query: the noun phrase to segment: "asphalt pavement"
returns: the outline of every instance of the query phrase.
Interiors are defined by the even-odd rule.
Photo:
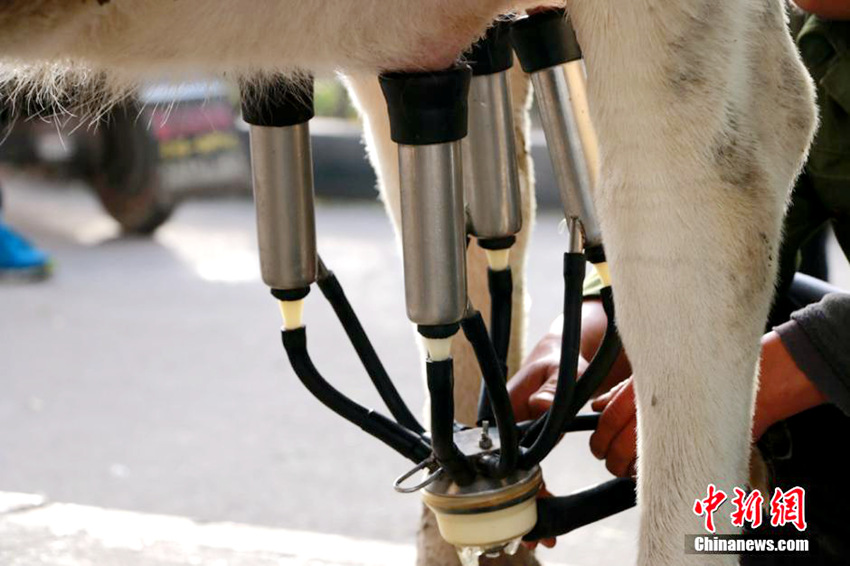
[[[3,175],[5,214],[10,223],[51,252],[56,263],[53,279],[37,285],[2,285],[0,294],[0,491],[38,494],[64,504],[183,517],[204,523],[223,521],[407,545],[413,544],[419,509],[418,497],[393,493],[391,482],[409,463],[324,409],[301,387],[286,362],[279,342],[277,305],[259,279],[252,203],[245,197],[183,202],[170,222],[152,238],[123,237],[84,185],[9,173]],[[417,410],[425,401],[414,334],[405,317],[400,257],[392,229],[378,202],[322,201],[317,210],[320,253],[340,279],[404,397]],[[307,319],[315,362],[342,390],[369,406],[381,405],[329,309],[316,292],[308,298]],[[530,318],[530,342],[544,333],[561,302],[560,256],[566,245],[557,214],[543,213],[537,223],[529,266],[529,290],[534,301]],[[555,550],[541,552],[545,559],[576,565],[632,563],[638,514],[632,510],[561,538]],[[566,437],[543,467],[550,490],[561,494],[609,478],[608,473],[587,451],[587,432]]]
[[[223,521],[413,544],[420,507],[417,496],[395,494],[390,482],[409,466],[407,462],[320,406],[300,385],[286,363],[279,341],[277,305],[259,279],[252,203],[244,196],[183,202],[172,219],[152,239],[122,236],[84,185],[6,172],[3,177],[6,220],[54,255],[55,277],[41,284],[0,286],[0,386],[0,491],[42,494],[51,501],[192,518],[203,522]],[[404,397],[416,410],[423,406],[424,397],[414,333],[405,318],[400,257],[394,234],[379,202],[323,201],[317,206],[320,253],[340,279]],[[343,390],[366,405],[381,406],[331,312],[316,293],[309,297],[306,317],[316,364]],[[560,256],[567,240],[558,231],[558,215],[544,214],[538,221],[529,269],[529,289],[534,300],[529,337],[542,336],[561,304]],[[554,561],[573,564],[615,564],[628,562],[634,551],[636,514],[629,512],[563,538],[556,549],[543,554]],[[554,492],[568,492],[608,478],[607,471],[586,449],[586,432],[565,439],[547,463],[547,482]]]

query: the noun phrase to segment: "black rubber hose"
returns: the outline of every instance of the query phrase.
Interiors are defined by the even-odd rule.
[[[562,432],[565,433],[587,431],[593,431],[597,428],[601,413],[587,413],[577,415],[569,422],[566,425]],[[517,427],[520,434],[523,437],[528,434],[535,435],[539,434],[539,427],[542,426],[543,419],[538,419],[533,421],[529,420],[518,423]]]
[[[573,424],[573,419],[578,419],[577,414],[598,388],[609,373],[621,351],[622,347],[616,328],[613,298],[610,287],[604,287],[601,292],[602,303],[607,317],[606,331],[598,349],[583,375],[577,382],[573,400],[563,432],[570,432],[582,430],[594,430],[595,426],[589,429],[582,427],[590,425]],[[542,428],[545,418],[545,414],[525,428],[522,445],[529,446],[537,436]]]
[[[513,287],[511,269],[497,270],[488,269],[488,286],[491,304],[490,317],[490,335],[503,376],[507,376],[507,359],[511,334],[512,314],[512,297]],[[479,425],[484,419],[493,422],[493,415],[487,390],[487,382],[482,382],[478,408],[478,419]]]
[[[500,439],[500,449],[498,458],[484,458],[485,474],[498,479],[504,478],[516,469],[519,453],[519,439],[512,407],[506,386],[505,375],[497,357],[494,345],[489,338],[484,320],[478,311],[472,311],[461,323],[462,328],[473,349],[483,376],[483,381],[487,388],[491,408]]]
[[[532,421],[525,421],[519,425],[522,436],[520,442],[520,446],[527,449],[539,436],[547,416],[547,414],[544,414]]]
[[[580,414],[575,416],[565,427],[563,433],[585,431],[595,431],[598,426],[599,420],[601,413],[588,413],[586,414]]]
[[[334,273],[326,269],[320,259],[320,271],[317,283],[321,291],[332,307],[364,367],[383,401],[390,412],[399,424],[417,433],[423,433],[425,429],[418,421],[407,406],[395,387],[386,371]]]
[[[559,536],[633,507],[636,505],[635,481],[630,478],[617,478],[566,496],[538,499],[537,504],[538,521],[532,531],[523,537],[525,541],[531,541]]]
[[[444,471],[457,485],[464,486],[472,483],[476,474],[469,459],[463,454],[455,444],[453,439],[454,429],[453,366],[452,359],[437,361],[427,360],[426,366],[427,383],[430,395],[431,421],[431,442],[434,456]]]
[[[571,419],[583,407],[609,374],[622,349],[622,345],[616,327],[613,296],[610,285],[601,289],[601,300],[607,319],[605,334],[596,352],[582,376],[577,382],[570,414]]]
[[[512,298],[513,292],[512,273],[510,268],[496,271],[488,268],[488,287],[491,300],[490,325],[490,333],[497,358],[505,374],[507,373],[507,359],[511,334],[512,316]]]
[[[521,454],[519,468],[528,469],[542,461],[551,451],[559,440],[563,430],[569,419],[576,383],[577,368],[580,351],[581,312],[585,259],[583,253],[564,253],[563,275],[565,283],[561,353],[558,380],[552,405],[547,412],[540,433],[531,441],[527,451]]]
[[[339,415],[386,444],[408,459],[417,464],[429,457],[432,450],[427,442],[417,434],[378,413],[364,407],[353,401],[338,391],[321,376],[311,360],[307,350],[305,327],[281,331],[282,342],[294,371],[306,388],[323,404]]]
[[[526,430],[524,435],[521,439],[520,445],[524,448],[529,448],[539,436],[542,430],[548,416],[548,412],[547,412],[535,420]]]

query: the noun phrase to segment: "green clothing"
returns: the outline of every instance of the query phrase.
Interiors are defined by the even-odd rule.
[[[850,22],[824,20],[810,15],[796,38],[803,60],[815,82],[820,116],[820,126],[810,151],[809,158],[795,187],[785,222],[784,239],[780,255],[778,287],[777,296],[782,297],[787,290],[797,266],[800,247],[828,223],[832,224],[833,231],[845,254],[850,255]],[[786,320],[790,312],[784,312],[778,304],[773,321]]]
[[[798,264],[800,248],[829,222],[846,256],[850,254],[850,22],[831,22],[809,15],[796,39],[804,62],[815,82],[820,116],[820,125],[807,162],[795,187],[790,207],[785,219],[785,233],[781,249],[776,300],[768,327],[788,320],[793,308],[787,298],[787,292]],[[850,552],[850,523],[843,518],[850,501],[850,495],[846,489],[846,469],[835,464],[835,438],[846,438],[850,431],[850,418],[832,404],[826,404],[803,412],[772,426],[757,443],[767,465],[772,486],[786,489],[799,485],[806,489],[807,536],[814,550],[807,555],[782,554],[741,557],[741,566],[846,565]],[[772,534],[783,538],[799,535],[793,527],[778,527]],[[822,381],[827,372],[812,379],[816,384]],[[783,336],[783,343],[788,347],[787,336]],[[789,347],[794,356],[795,348]]]

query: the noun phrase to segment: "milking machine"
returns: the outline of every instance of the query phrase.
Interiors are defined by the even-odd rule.
[[[416,464],[396,480],[394,487],[401,493],[421,492],[425,504],[434,511],[442,537],[457,548],[463,563],[474,564],[481,554],[514,553],[521,541],[559,535],[635,505],[633,480],[617,479],[565,497],[537,499],[542,483],[540,464],[566,431],[595,429],[598,416],[577,414],[608,373],[619,352],[610,281],[591,195],[597,168],[596,139],[588,116],[581,51],[563,12],[553,11],[495,24],[469,54],[468,63],[439,72],[382,74],[379,81],[388,106],[392,139],[398,144],[402,241],[407,314],[425,343],[431,421],[427,431],[415,418],[398,393],[335,276],[317,255],[309,123],[313,115],[311,81],[282,81],[269,97],[253,85],[243,85],[243,114],[251,129],[251,151],[262,277],[279,303],[283,319],[282,343],[297,377],[319,401]],[[506,387],[512,287],[509,252],[522,223],[510,95],[506,73],[513,63],[513,50],[532,81],[560,191],[569,233],[569,248],[563,257],[565,289],[560,375],[551,410],[534,422],[515,422]],[[362,406],[335,389],[314,366],[307,347],[307,330],[302,319],[303,302],[314,282],[329,301],[392,418]],[[603,342],[581,379],[576,380],[579,353],[582,288],[586,261],[593,263],[603,281],[602,300],[609,322]],[[477,426],[464,426],[454,421],[452,343],[461,333],[473,348],[483,379]],[[491,304],[489,329],[467,295],[466,248],[473,240],[487,255]]]

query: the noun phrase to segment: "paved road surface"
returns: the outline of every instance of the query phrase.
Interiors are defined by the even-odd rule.
[[[319,533],[225,522],[198,522],[185,518],[46,501],[38,495],[0,492],[0,563],[4,566],[204,566],[402,566],[415,564],[415,549],[413,545]]]
[[[122,238],[83,186],[5,175],[7,219],[55,255],[56,277],[41,285],[0,287],[0,491],[40,493],[55,501],[195,518],[201,521],[229,521],[409,544],[413,541],[418,511],[417,497],[396,495],[389,485],[408,463],[319,406],[300,386],[285,361],[279,342],[277,308],[258,276],[252,205],[246,198],[187,202],[153,239]],[[405,322],[400,261],[391,227],[378,204],[323,202],[318,207],[319,246],[327,263],[337,272],[382,356],[412,407],[422,407],[423,397],[413,333]],[[317,330],[310,337],[316,363],[346,392],[372,406],[380,406],[359,366],[330,310],[315,294],[308,299],[307,322]],[[556,549],[543,555],[558,562],[587,565],[631,563],[637,517],[633,510],[563,538]],[[533,307],[529,336],[540,337],[560,305],[560,254],[565,244],[555,215],[544,215],[538,222],[529,270]],[[564,492],[606,479],[608,473],[586,451],[586,433],[565,440],[546,464],[547,480],[552,491]]]

